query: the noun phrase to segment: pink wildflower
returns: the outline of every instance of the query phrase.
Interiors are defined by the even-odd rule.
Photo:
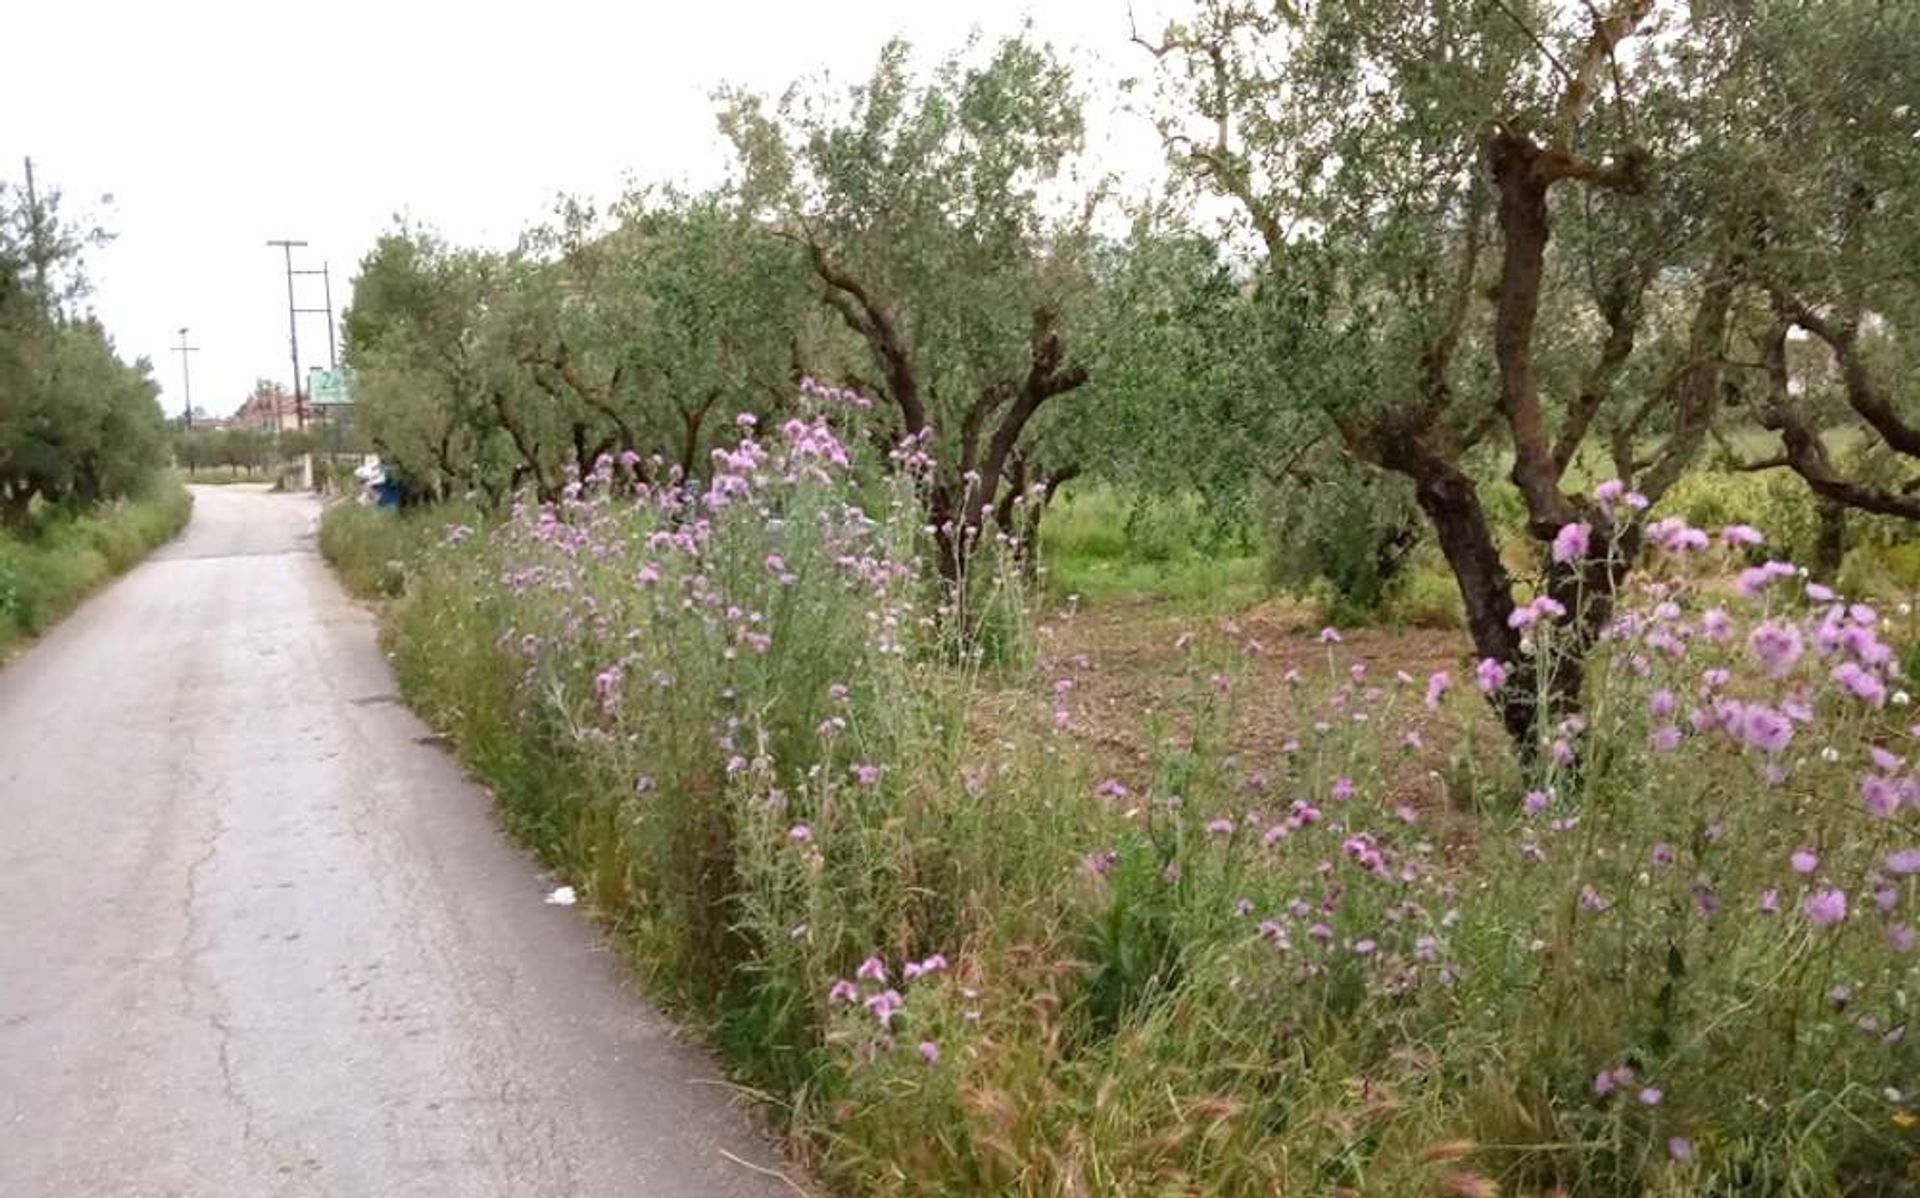
[[[1507,681],[1508,673],[1506,666],[1491,658],[1483,658],[1476,667],[1476,679],[1479,687],[1483,693],[1491,694],[1501,689]]]
[[[1561,526],[1553,541],[1551,551],[1552,560],[1559,564],[1571,564],[1581,561],[1588,554],[1592,529],[1585,522],[1574,522]]]
[[[1803,644],[1799,631],[1791,624],[1776,620],[1771,620],[1755,626],[1748,639],[1749,650],[1769,676],[1778,679],[1789,673],[1802,654]]]
[[[1829,927],[1843,920],[1847,913],[1847,898],[1845,892],[1836,888],[1821,888],[1810,893],[1802,902],[1802,912],[1811,924],[1817,927]]]

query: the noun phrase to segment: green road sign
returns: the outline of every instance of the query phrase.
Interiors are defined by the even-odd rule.
[[[319,407],[351,405],[354,401],[353,383],[349,372],[343,368],[336,370],[315,369],[310,372],[308,380],[308,398],[310,403]]]

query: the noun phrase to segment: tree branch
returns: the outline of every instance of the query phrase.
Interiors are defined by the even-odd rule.
[[[1761,409],[1762,425],[1780,433],[1785,444],[1787,463],[1818,496],[1836,504],[1869,512],[1920,521],[1920,497],[1903,491],[1891,491],[1842,477],[1833,467],[1823,439],[1794,404],[1788,388],[1789,376],[1786,357],[1787,331],[1797,320],[1783,304],[1780,317],[1763,340],[1763,353],[1769,367],[1768,395]]]
[[[1904,421],[1877,385],[1858,352],[1857,329],[1851,321],[1835,322],[1828,320],[1799,298],[1776,288],[1771,290],[1778,310],[1826,345],[1841,374],[1844,392],[1850,407],[1870,426],[1889,447],[1906,457],[1920,457],[1920,430]]]

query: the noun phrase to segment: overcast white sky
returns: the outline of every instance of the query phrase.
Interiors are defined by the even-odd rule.
[[[218,415],[235,408],[258,376],[289,380],[283,258],[263,243],[274,236],[307,239],[297,266],[332,264],[335,308],[345,304],[356,262],[397,212],[431,222],[454,239],[506,246],[563,191],[609,197],[625,179],[713,182],[725,166],[708,95],[724,81],[770,90],[823,69],[842,82],[862,76],[889,35],[906,35],[928,59],[962,43],[970,29],[1010,33],[1025,19],[1081,65],[1093,86],[1147,68],[1145,54],[1128,44],[1128,0],[825,0],[506,4],[347,0],[312,5],[63,1],[14,6],[6,21],[9,48],[0,82],[0,178],[19,183],[24,155],[33,156],[38,183],[61,188],[68,211],[96,217],[117,239],[90,259],[94,304],[124,356],[152,359],[170,415],[181,407],[177,328],[191,327],[194,404]],[[1089,114],[1097,135],[1135,164],[1158,153],[1146,125],[1104,101]],[[302,367],[326,361],[325,319],[301,318]],[[320,279],[302,279],[301,306],[321,307]],[[1166,4],[1139,2],[1143,24]]]

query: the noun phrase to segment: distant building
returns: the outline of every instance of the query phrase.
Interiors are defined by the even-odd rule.
[[[254,391],[228,420],[228,427],[259,432],[274,433],[296,431],[301,426],[294,396],[279,385],[266,380],[262,380],[256,384]]]

